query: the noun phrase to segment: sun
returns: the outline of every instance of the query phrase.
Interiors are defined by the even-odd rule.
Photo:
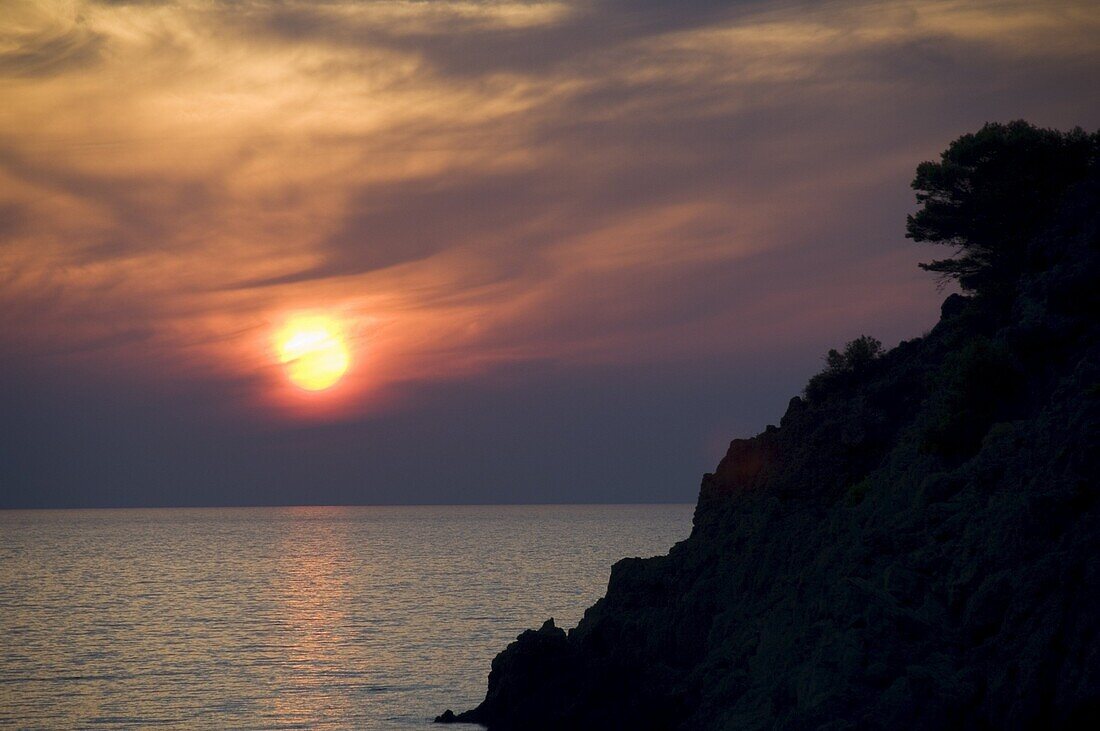
[[[323,391],[336,385],[345,374],[350,364],[350,355],[340,329],[334,321],[327,316],[293,318],[289,321],[276,337],[279,361],[284,366],[288,379],[296,386],[307,391]]]

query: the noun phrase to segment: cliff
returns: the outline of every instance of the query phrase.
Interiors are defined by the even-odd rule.
[[[1100,186],[1094,174],[1064,195],[1027,242],[1028,266],[1012,283],[1011,295],[950,296],[943,304],[941,320],[929,334],[857,361],[839,361],[791,402],[781,423],[748,440],[735,440],[713,474],[704,475],[691,536],[662,557],[620,560],[612,569],[607,591],[569,634],[549,623],[523,634],[493,661],[486,699],[472,711],[436,720],[475,722],[496,729],[1066,728],[1100,718],[1100,551],[1100,208]]]

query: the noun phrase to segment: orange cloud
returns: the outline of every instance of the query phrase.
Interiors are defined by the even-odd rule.
[[[905,182],[914,164],[989,115],[1032,116],[1042,124],[1097,123],[1078,115],[1100,107],[1095,86],[1100,18],[1091,2],[1065,2],[1037,11],[1027,4],[930,2],[841,3],[814,10],[737,5],[637,3],[252,3],[244,7],[210,1],[111,3],[89,1],[7,3],[0,29],[0,237],[0,347],[24,360],[47,359],[148,379],[232,379],[247,403],[272,401],[271,329],[291,311],[325,310],[349,322],[371,361],[352,384],[349,409],[361,408],[393,383],[455,378],[517,361],[623,362],[734,352],[797,334],[785,304],[796,292],[811,311],[843,317],[893,307],[912,319],[920,275],[899,273],[920,257],[900,240]],[[824,306],[843,295],[845,307]]]

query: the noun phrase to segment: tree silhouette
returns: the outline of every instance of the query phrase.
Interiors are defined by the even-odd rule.
[[[921,210],[907,219],[907,237],[916,241],[950,245],[957,249],[956,256],[919,265],[924,269],[958,280],[964,290],[987,295],[1010,293],[1020,274],[1030,269],[1028,242],[1057,210],[1057,203],[1071,186],[1097,171],[1100,132],[1089,134],[1078,127],[1068,132],[1039,128],[1020,119],[1006,124],[986,124],[980,131],[957,138],[942,154],[940,162],[922,162],[912,183]]]

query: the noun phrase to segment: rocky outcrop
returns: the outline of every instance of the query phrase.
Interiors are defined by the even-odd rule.
[[[780,424],[748,440],[735,440],[714,473],[704,476],[691,536],[659,558],[621,560],[612,569],[607,592],[568,635],[551,623],[524,633],[493,661],[486,700],[473,710],[436,719],[480,723],[492,729],[822,729],[1071,728],[1100,719],[1100,508],[1100,197],[1100,187],[1094,183],[1079,187],[1056,223],[1033,243],[1050,265],[1025,277],[1011,303],[948,297],[937,327],[852,371],[818,383],[813,399],[794,398]]]

